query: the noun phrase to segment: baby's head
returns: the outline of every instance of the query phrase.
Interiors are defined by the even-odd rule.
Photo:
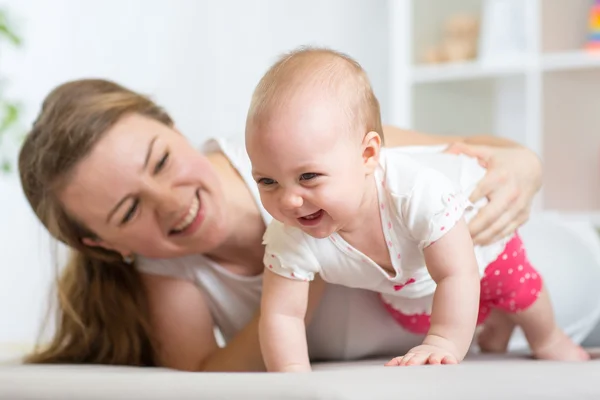
[[[350,229],[364,200],[369,176],[377,166],[382,137],[382,128],[379,105],[365,72],[357,62],[345,55],[326,49],[303,48],[285,55],[270,68],[258,84],[253,95],[246,126],[246,147],[253,166],[253,174],[259,185],[262,203],[272,216],[286,224],[300,227],[307,233],[316,237],[325,237],[338,230]]]

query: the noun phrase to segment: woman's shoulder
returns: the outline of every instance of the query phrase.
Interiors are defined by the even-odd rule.
[[[195,282],[197,280],[196,275],[196,271],[207,266],[199,256],[197,260],[191,260],[190,257],[183,257],[163,259],[146,258],[146,257],[137,256],[135,264],[138,271],[142,273],[165,276],[173,278],[186,280]]]
[[[209,154],[217,152],[223,153],[234,162],[244,164],[248,158],[245,148],[243,138],[231,136],[229,137],[214,137],[206,139],[200,146],[200,151],[205,154]]]

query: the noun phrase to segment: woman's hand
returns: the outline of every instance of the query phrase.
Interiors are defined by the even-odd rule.
[[[477,145],[471,145],[461,142],[457,142],[448,147],[447,152],[455,154],[464,154],[478,159],[480,164],[489,171],[480,182],[469,199],[474,202],[486,197],[489,202],[468,225],[474,244],[485,245],[500,239],[512,233],[519,227],[528,220],[533,198],[540,188],[542,179],[542,166],[540,160],[535,153],[521,146],[509,147],[493,147]]]

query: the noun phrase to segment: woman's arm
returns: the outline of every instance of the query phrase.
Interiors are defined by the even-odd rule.
[[[491,135],[460,136],[452,135],[441,135],[427,134],[414,131],[401,129],[393,126],[383,126],[384,131],[385,143],[387,147],[409,146],[420,145],[430,145],[451,144],[459,142],[476,145],[482,145],[498,147],[521,147],[517,143],[507,139]]]
[[[158,344],[158,359],[161,365],[170,368],[191,371],[259,371],[264,369],[258,346],[257,320],[254,320],[239,333],[225,349],[219,349],[214,334],[214,323],[203,295],[196,285],[188,281],[148,274],[142,274],[148,296],[152,327]]]
[[[528,220],[533,199],[541,187],[542,177],[542,166],[539,157],[532,151],[508,139],[487,135],[465,137],[457,136],[430,135],[404,130],[386,125],[384,132],[387,147],[418,145],[430,145],[451,144],[447,150],[448,153],[463,154],[477,158],[481,165],[487,168],[488,172],[470,196],[472,203],[486,197],[489,201],[469,224],[469,229],[475,244],[488,244],[498,240],[512,233]]]
[[[180,370],[197,371],[230,372],[266,371],[260,350],[258,334],[259,316],[258,310],[254,318],[223,348],[219,348],[214,337],[214,322],[211,316],[202,293],[196,285],[191,282],[162,276],[141,273],[148,294],[152,325],[159,347],[157,356],[161,366]],[[317,277],[310,286],[306,323],[308,324],[325,288],[325,283]]]

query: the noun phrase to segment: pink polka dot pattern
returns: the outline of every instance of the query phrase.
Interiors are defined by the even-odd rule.
[[[491,293],[481,292],[481,302],[508,312],[518,312],[527,308],[535,302],[542,288],[542,281],[528,259],[520,238],[517,233],[507,244],[502,254],[486,268],[482,283],[496,291]]]
[[[428,332],[430,324],[430,315],[426,314],[422,314],[406,315],[395,309],[391,305],[387,304],[382,298],[382,302],[385,308],[391,315],[403,328],[412,333],[420,335],[426,334]]]
[[[541,277],[529,262],[520,237],[517,234],[508,242],[503,252],[495,261],[488,265],[481,281],[481,289],[479,313],[477,323],[481,325],[489,315],[491,309],[496,308],[502,311],[512,313],[523,311],[533,304],[539,296],[543,285]],[[407,315],[395,309],[382,300],[385,308],[400,325],[410,332],[418,334],[425,334],[429,329],[430,321],[429,316],[425,314]]]

